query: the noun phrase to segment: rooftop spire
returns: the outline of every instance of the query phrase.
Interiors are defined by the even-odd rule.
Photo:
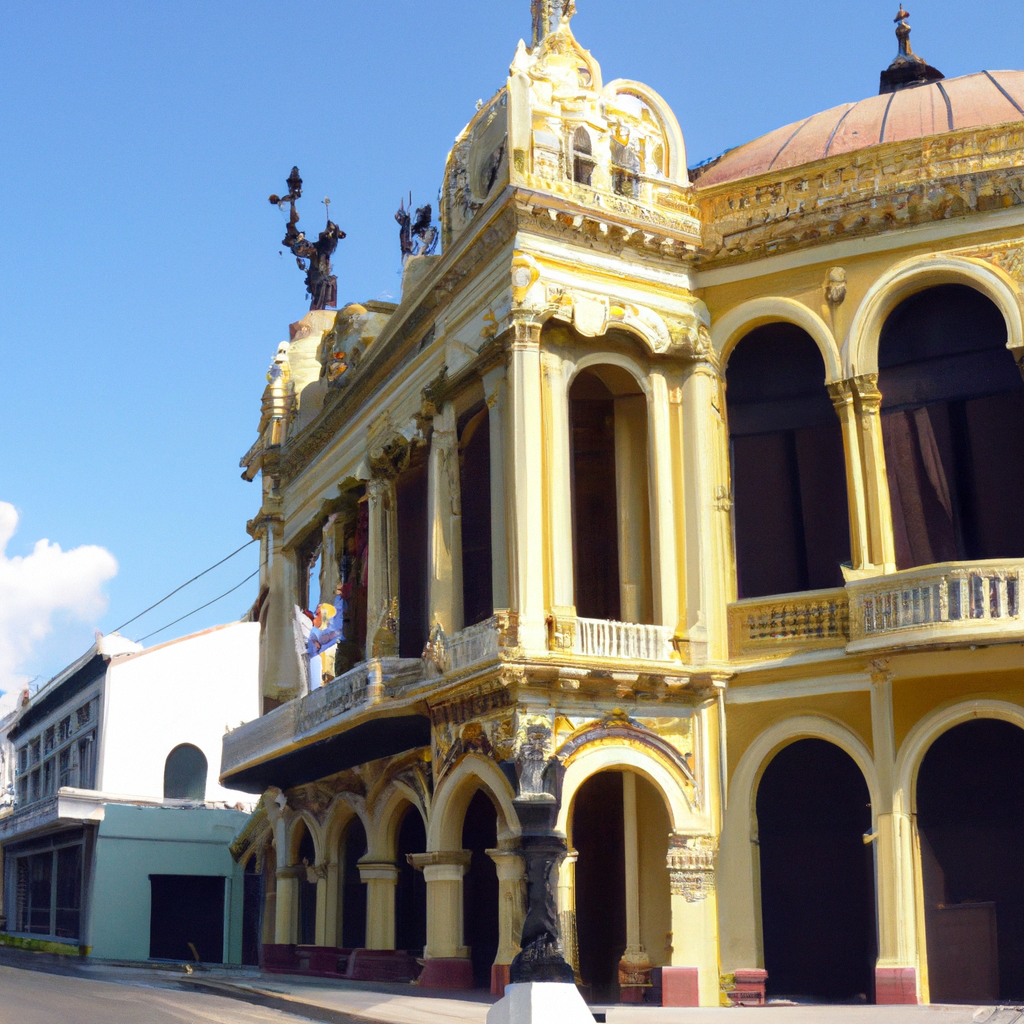
[[[912,50],[910,43],[911,26],[907,23],[909,12],[903,8],[902,3],[895,19],[898,48],[898,54],[888,68],[881,73],[879,94],[893,93],[900,90],[930,83],[945,78],[942,73],[929,65]]]
[[[571,19],[576,12],[576,6],[574,0],[531,0],[531,10],[533,25],[532,47],[536,47],[540,43],[557,27],[560,12],[561,19]]]

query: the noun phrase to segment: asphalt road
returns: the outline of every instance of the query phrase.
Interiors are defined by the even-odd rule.
[[[299,1024],[307,1018],[223,997],[193,991],[152,987],[124,982],[115,983],[0,966],[0,1024]]]

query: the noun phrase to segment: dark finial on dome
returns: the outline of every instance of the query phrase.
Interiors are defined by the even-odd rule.
[[[940,80],[945,77],[941,72],[927,64],[922,58],[914,53],[910,44],[911,27],[908,23],[909,12],[903,8],[902,2],[895,20],[898,45],[898,54],[888,68],[881,73],[879,94],[886,94]]]

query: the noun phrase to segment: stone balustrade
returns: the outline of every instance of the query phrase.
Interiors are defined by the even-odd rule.
[[[884,649],[891,646],[940,645],[1019,639],[1024,635],[1024,623],[1021,618],[1021,575],[1024,570],[1024,559],[984,562],[956,562],[909,569],[890,575],[849,583],[851,636],[848,650],[852,653]]]
[[[729,606],[728,621],[730,655],[734,658],[752,658],[779,655],[805,650],[844,648],[850,635],[848,594],[842,588],[741,600]]]
[[[553,650],[570,651],[575,654],[594,657],[662,662],[672,661],[673,650],[672,643],[673,631],[670,627],[575,617],[559,616],[553,620],[550,645]]]

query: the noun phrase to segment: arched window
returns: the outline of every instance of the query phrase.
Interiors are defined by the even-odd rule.
[[[173,749],[166,759],[164,774],[164,799],[171,799],[205,801],[208,767],[207,758],[200,749],[191,744],[181,744]]]
[[[738,591],[741,598],[841,587],[845,583],[840,565],[851,557],[844,452],[841,428],[824,383],[825,371],[819,349],[807,332],[789,323],[772,323],[755,329],[742,340],[728,361],[727,382]]]
[[[1024,450],[1018,441],[1024,434],[1024,389],[1012,355],[1006,348],[1007,332],[1002,313],[987,297],[966,285],[946,285],[927,289],[900,303],[883,324],[879,346],[879,388],[883,396],[881,419],[892,513],[897,566],[901,569],[949,561],[1024,557]]]
[[[627,144],[623,144],[613,139],[611,145],[612,169],[612,178],[613,190],[618,194],[634,199],[639,197],[639,175],[641,170],[639,157],[636,151]]]
[[[592,144],[590,136],[586,128],[579,126],[573,134],[573,181],[589,186],[591,185],[594,162],[592,154]]]

